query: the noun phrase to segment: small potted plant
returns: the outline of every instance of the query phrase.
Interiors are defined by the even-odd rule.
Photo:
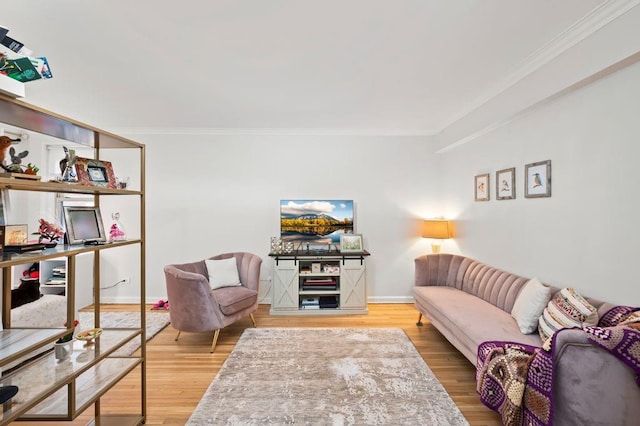
[[[38,234],[40,234],[39,240],[40,244],[44,242],[46,248],[52,248],[56,246],[59,241],[64,235],[64,231],[57,225],[47,221],[43,218],[39,219],[40,226],[39,224]]]
[[[71,331],[60,338],[55,342],[54,349],[54,353],[55,357],[58,361],[62,361],[70,357],[73,347],[72,347],[75,328],[78,326],[79,322],[78,320],[74,320],[73,327]],[[63,326],[67,327],[67,322],[65,322]]]

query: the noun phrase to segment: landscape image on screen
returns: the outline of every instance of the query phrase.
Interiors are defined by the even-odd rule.
[[[326,244],[339,243],[341,234],[352,234],[354,229],[354,217],[353,200],[281,200],[280,207],[281,237],[282,241],[304,241],[309,243]]]

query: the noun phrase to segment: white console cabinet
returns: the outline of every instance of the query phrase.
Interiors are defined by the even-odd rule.
[[[303,252],[298,252],[287,254],[269,254],[273,259],[273,278],[271,314],[303,314],[307,315],[332,314],[367,314],[366,267],[365,262],[368,252],[354,253],[346,253],[334,252],[322,254]]]

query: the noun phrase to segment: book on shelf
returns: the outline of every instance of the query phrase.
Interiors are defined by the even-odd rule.
[[[319,310],[320,308],[320,306],[318,305],[303,305],[302,304],[301,309],[310,310],[314,310],[312,309]]]
[[[337,282],[335,278],[329,277],[325,278],[308,278],[304,280],[304,283],[310,285],[317,285],[334,284]]]
[[[32,62],[31,58],[25,57],[14,59],[5,58],[0,61],[0,72],[18,81],[25,82],[41,79],[42,77]]]
[[[45,284],[46,285],[62,285],[66,284],[66,279],[56,279],[52,278],[48,280],[47,280]]]
[[[319,304],[320,308],[338,308],[338,299],[334,296],[320,296],[319,299]]]
[[[302,290],[305,291],[336,291],[338,286],[334,285],[330,286],[332,285],[323,286],[325,285],[317,286],[304,286],[303,284]]]
[[[306,297],[301,300],[301,307],[318,306],[319,308],[319,297]]]

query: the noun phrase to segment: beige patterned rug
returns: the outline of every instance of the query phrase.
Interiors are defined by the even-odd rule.
[[[402,329],[294,328],[258,328],[245,330],[234,349],[209,387],[187,423],[189,425],[285,425],[467,425],[466,420],[424,361]]]

